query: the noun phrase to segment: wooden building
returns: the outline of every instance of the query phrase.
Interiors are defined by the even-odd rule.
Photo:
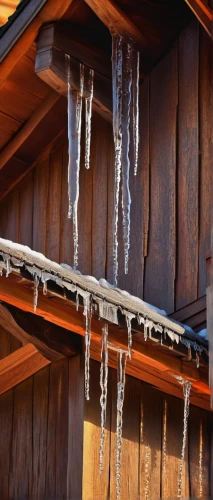
[[[84,349],[85,321],[82,300],[77,311],[75,290],[87,290],[99,300],[162,325],[179,341],[174,344],[169,336],[160,340],[158,331],[145,341],[143,324],[132,321],[133,338],[132,359],[127,361],[121,465],[121,500],[178,499],[178,480],[181,464],[184,404],[183,391],[177,376],[192,382],[187,440],[182,475],[182,498],[213,498],[213,479],[212,418],[208,380],[208,342],[197,333],[206,328],[206,288],[209,282],[211,257],[212,159],[212,7],[209,0],[63,0],[22,0],[14,13],[0,29],[0,426],[0,499],[5,500],[116,500],[116,352],[109,352],[108,400],[104,450],[104,471],[99,475],[100,427],[100,375],[101,327],[105,318],[109,326],[109,340],[124,349],[127,345],[127,328],[121,314],[116,325],[100,312],[92,317],[90,401],[84,399]],[[119,225],[119,288],[131,294],[126,296],[94,285],[85,275],[113,282],[114,145],[112,128],[111,31],[133,38],[140,53],[140,139],[138,175],[130,175],[131,203],[131,237],[129,273],[125,275],[122,248],[122,227]],[[70,55],[74,67],[79,62],[95,70],[90,170],[84,169],[83,160],[80,172],[79,225],[79,267],[82,277],[55,264],[73,265],[72,220],[68,219],[67,172],[68,160],[66,54]],[[142,303],[137,311],[133,295],[168,313],[164,316]],[[35,312],[35,276],[40,276],[37,308]],[[11,241],[43,254],[49,261],[23,247],[14,246]],[[44,296],[42,278],[46,288]]]

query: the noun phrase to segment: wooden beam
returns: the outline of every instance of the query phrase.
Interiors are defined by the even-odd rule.
[[[116,33],[133,38],[139,45],[144,45],[148,47],[148,43],[146,39],[141,32],[130,19],[126,15],[116,4],[113,0],[85,0],[86,2],[99,18],[109,29],[112,33]]]
[[[19,384],[50,363],[50,361],[43,357],[38,351],[32,344],[27,344],[29,345],[24,346],[0,361],[0,394],[4,393],[13,387]]]
[[[44,117],[52,108],[59,99],[60,95],[54,91],[51,90],[48,95],[46,99],[40,104],[17,134],[14,137],[5,147],[0,154],[0,171],[3,167],[19,148],[29,136]]]
[[[197,18],[198,20],[202,25],[210,37],[212,38],[212,21],[213,17],[212,12],[206,5],[205,6],[202,0],[185,0],[185,1],[188,5]]]
[[[67,95],[67,78],[65,54],[70,52],[69,47],[70,41],[67,48],[64,39],[58,43],[58,39],[61,40],[62,38],[56,30],[55,26],[52,24],[41,28],[37,42],[37,48],[35,66],[36,74],[51,87],[60,94]],[[108,120],[111,121],[112,111],[112,102],[111,79],[95,71],[94,83],[93,106],[95,110]],[[84,58],[83,55],[80,61],[73,57],[71,57],[70,68],[71,66],[71,84],[73,89],[79,89],[80,77],[80,62],[83,62]],[[94,70],[91,58],[91,65]]]
[[[64,0],[62,3],[61,0],[49,0],[45,1],[37,0],[30,0],[19,16],[18,16],[13,23],[13,29],[8,29],[1,39],[0,52],[0,60],[1,64],[0,73],[0,87],[17,63],[30,47],[34,41],[42,24],[48,22],[48,23],[56,19],[60,19],[71,5],[74,0]]]
[[[68,331],[47,321],[40,317],[20,310],[10,305],[0,304],[0,325],[11,334],[13,335],[24,344],[31,343],[40,351],[43,356],[53,362],[65,356],[71,357],[81,352],[81,339],[78,335],[74,334],[71,335]]]
[[[133,337],[133,349],[131,365],[131,375],[142,379],[146,371],[153,370],[156,375],[156,386],[158,377],[163,378],[170,372],[180,375],[192,381],[196,386],[196,390],[198,394],[197,401],[200,397],[200,406],[203,407],[202,399],[205,398],[205,405],[209,407],[209,392],[207,369],[204,374],[197,369],[195,363],[187,363],[179,357],[175,356],[172,350],[169,351],[153,342],[143,342],[143,338],[141,334],[139,339],[135,340],[135,334]],[[37,315],[41,316],[47,320],[83,336],[85,335],[85,318],[82,313],[75,310],[75,304],[63,298],[50,293],[51,299],[39,292],[37,311]],[[21,309],[28,312],[33,312],[33,288],[31,294],[29,289],[13,280],[18,279],[23,283],[23,278],[17,278],[11,274],[8,278],[0,277],[0,299]],[[109,340],[116,345],[125,349],[127,348],[127,334],[120,330],[114,325],[109,325]],[[92,318],[92,340],[96,346],[96,350],[100,351],[101,323],[98,319]],[[159,386],[162,387],[162,379]],[[150,384],[152,378],[150,374]],[[140,368],[144,365],[144,369]]]

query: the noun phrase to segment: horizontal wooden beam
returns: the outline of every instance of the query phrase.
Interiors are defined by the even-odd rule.
[[[212,37],[212,23],[213,15],[211,10],[204,4],[202,0],[185,0],[185,1],[188,5],[197,18],[204,28],[210,37]]]
[[[41,29],[38,37],[35,67],[36,74],[51,87],[60,94],[67,95],[67,82],[66,59],[66,53],[69,53],[69,47],[66,51],[61,50],[61,46],[65,47],[65,43],[64,39],[62,44],[56,47],[57,39],[54,35],[55,31],[54,25],[49,25]],[[111,80],[105,76],[95,71],[94,80],[93,105],[95,110],[107,119],[111,121],[112,111],[112,101]],[[80,62],[83,62],[83,56],[79,62],[76,58],[71,57],[70,61],[71,75],[71,84],[73,89],[79,89],[80,79]],[[94,65],[91,64],[93,70]]]
[[[10,305],[1,303],[0,306],[0,325],[11,334],[13,335],[24,344],[31,343],[40,351],[43,356],[53,362],[65,356],[71,357],[81,352],[81,338],[75,334],[71,334],[66,330],[49,322],[45,321],[42,317],[36,316],[30,313],[25,312]]]
[[[141,31],[129,18],[116,4],[113,0],[85,0],[86,2],[99,18],[109,29],[112,33],[116,33],[133,38],[140,46],[145,44],[148,48],[148,43]]]
[[[60,96],[57,92],[51,90],[46,98],[41,103],[26,122],[22,128],[18,132],[14,137],[5,147],[0,154],[0,171],[3,167],[16,152],[29,136],[40,122],[52,108],[58,100]]]
[[[41,369],[50,364],[50,361],[41,355],[38,351],[32,344],[27,344],[29,345],[24,346],[0,361],[0,394],[4,393],[13,387],[19,384],[28,378]]]
[[[0,75],[0,86],[2,85],[12,70],[21,58],[27,51],[35,40],[41,25],[48,22],[48,23],[56,19],[60,19],[71,5],[74,0],[63,0],[63,3],[59,0],[49,0],[45,1],[37,0],[30,0],[22,11],[13,23],[13,29],[8,29],[1,39],[0,50],[0,60],[1,64]]]
[[[132,375],[138,378],[143,378],[143,374],[151,368],[155,372],[156,378],[156,387],[158,377],[162,378],[170,372],[174,373],[190,380],[195,384],[200,402],[199,406],[203,407],[203,397],[205,401],[205,407],[209,406],[209,392],[207,370],[203,372],[197,369],[195,363],[186,362],[179,357],[174,355],[173,351],[154,343],[150,341],[144,342],[141,334],[138,340],[139,334],[133,336],[133,352],[131,364]],[[68,330],[79,334],[85,336],[85,318],[81,312],[77,312],[74,303],[61,297],[56,296],[51,292],[49,296],[45,296],[39,291],[37,311],[37,315]],[[26,286],[22,286],[24,279],[10,274],[8,278],[0,277],[0,299],[21,309],[28,312],[33,312],[33,289],[30,291]],[[120,330],[114,325],[109,325],[109,340],[116,345],[125,349],[127,348],[127,334]],[[98,319],[92,318],[92,340],[100,349],[101,329],[101,323]],[[21,283],[16,282],[16,278]],[[140,369],[144,365],[144,370]]]

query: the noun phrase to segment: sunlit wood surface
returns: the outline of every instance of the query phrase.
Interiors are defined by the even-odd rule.
[[[4,25],[7,21],[9,16],[11,16],[16,9],[17,6],[19,2],[19,0],[0,0],[0,26]]]

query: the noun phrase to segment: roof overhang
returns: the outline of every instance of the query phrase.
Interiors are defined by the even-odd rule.
[[[192,381],[192,403],[210,410],[209,401],[207,344],[200,339],[193,339],[186,335],[182,326],[153,310],[150,306],[125,292],[111,288],[103,280],[101,285],[95,278],[82,276],[70,269],[66,269],[24,246],[0,239],[0,267],[2,274],[0,278],[0,299],[5,304],[9,304],[29,313],[34,313],[34,279],[39,282],[38,291],[38,299],[36,315],[67,330],[85,336],[84,301],[91,297],[93,308],[91,331],[92,335],[91,350],[91,358],[100,361],[100,343],[103,324],[107,322],[109,326],[109,341],[116,346],[127,350],[127,336],[126,317],[131,318],[132,324],[133,341],[132,360],[127,362],[127,373],[152,384],[164,391],[182,398],[182,389],[172,374],[181,376]],[[109,359],[109,365],[116,368],[116,352],[110,350]],[[196,351],[200,357],[200,368],[196,367],[195,357]],[[150,331],[146,342],[144,338],[144,325]],[[189,347],[193,353],[192,358],[188,358]],[[76,311],[76,300],[79,296],[79,307]],[[43,296],[43,286],[45,291]]]

